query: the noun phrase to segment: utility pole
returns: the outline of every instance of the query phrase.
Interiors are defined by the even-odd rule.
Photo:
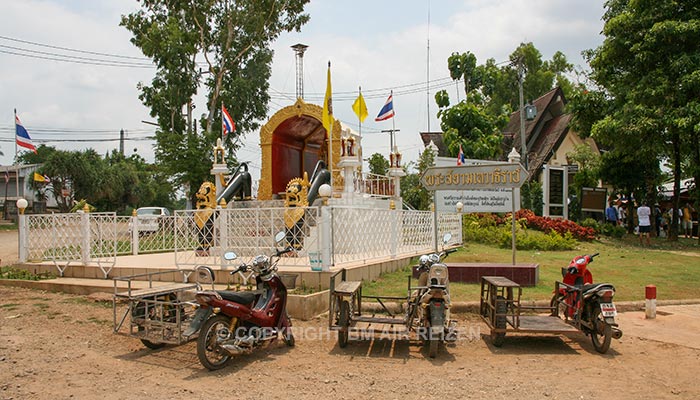
[[[120,132],[120,140],[119,151],[122,156],[124,156],[124,148],[125,134],[123,129],[121,129]]]
[[[521,56],[517,61],[518,74],[519,96],[519,105],[520,127],[521,149],[521,155],[524,165],[526,172],[528,169],[528,154],[526,140],[525,124],[524,109],[524,95],[523,91],[524,69],[523,60]]]
[[[389,133],[390,135],[390,153],[394,151],[394,133],[400,131],[400,129],[391,129],[387,130],[381,130],[381,133]]]

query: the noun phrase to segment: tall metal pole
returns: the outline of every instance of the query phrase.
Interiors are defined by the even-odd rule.
[[[15,156],[13,162],[13,166],[15,167],[16,189],[16,197],[18,200],[19,196],[19,169],[17,166],[17,154],[18,150],[17,145],[17,116],[16,109],[14,109],[14,113],[15,139]]]
[[[522,62],[522,58],[520,58],[517,65],[518,69],[519,98],[519,105],[520,127],[521,149],[521,154],[523,163],[526,171],[528,170],[528,154],[526,140],[525,124],[524,113],[524,97],[523,88],[524,68]]]

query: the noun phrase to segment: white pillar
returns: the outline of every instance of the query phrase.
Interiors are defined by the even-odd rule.
[[[90,224],[89,213],[79,209],[78,213],[80,214],[81,222],[81,234],[82,238],[81,249],[81,256],[83,265],[87,265],[90,260],[90,247],[91,243],[90,230]]]
[[[19,262],[24,264],[27,260],[27,249],[28,245],[27,240],[27,228],[26,217],[22,212],[18,216],[18,228]]]
[[[332,256],[333,252],[332,223],[331,212],[332,214],[332,208],[324,205],[321,209],[321,215],[320,222],[318,225],[320,236],[319,235],[321,258],[321,267],[322,271],[330,271],[330,268],[333,264]]]

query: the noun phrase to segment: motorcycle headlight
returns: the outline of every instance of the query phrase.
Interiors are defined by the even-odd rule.
[[[422,255],[419,259],[419,263],[421,266],[425,266],[427,265],[429,261],[429,257],[426,255]]]
[[[258,273],[262,273],[268,269],[270,265],[270,258],[264,255],[260,255],[258,256],[257,256],[253,259],[251,264],[254,270]]]

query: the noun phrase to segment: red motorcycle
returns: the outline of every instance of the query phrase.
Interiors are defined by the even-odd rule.
[[[557,314],[562,314],[565,320],[578,328],[591,337],[594,348],[601,353],[605,353],[610,348],[611,338],[620,339],[622,332],[615,321],[617,313],[613,300],[615,289],[613,285],[608,283],[593,284],[593,278],[588,266],[599,253],[576,257],[572,260],[567,268],[562,268],[563,283],[557,282],[551,304],[553,312]]]
[[[256,290],[248,291],[197,291],[195,298],[200,307],[188,330],[189,335],[199,331],[197,342],[197,354],[201,363],[209,370],[216,370],[224,367],[234,355],[250,353],[254,348],[276,340],[281,333],[285,345],[294,346],[295,340],[291,330],[292,322],[286,311],[287,290],[277,273],[277,263],[281,255],[294,250],[290,247],[277,251],[271,256],[261,255],[255,257],[250,264],[243,263],[230,274],[251,271],[256,275]],[[228,252],[223,255],[226,260],[236,259],[236,253]],[[284,239],[283,232],[275,238]]]

